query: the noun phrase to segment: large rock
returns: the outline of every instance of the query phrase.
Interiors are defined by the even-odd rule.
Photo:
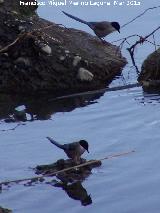
[[[35,8],[31,7],[27,7],[26,16],[21,13],[22,9],[16,3],[16,7],[14,3],[18,1],[13,0],[13,10],[6,11],[7,8],[2,4],[5,8],[5,10],[0,9],[0,48],[0,91],[10,93],[16,93],[29,95],[47,92],[52,92],[53,95],[65,94],[98,89],[104,87],[112,81],[115,76],[121,73],[122,69],[126,63],[126,59],[121,54],[119,48],[108,43],[104,44],[96,37],[82,31],[73,29],[69,29],[51,22],[45,20],[38,17],[35,12]],[[28,8],[31,8],[32,13],[28,13]],[[6,4],[12,2],[9,0],[5,0]]]
[[[0,213],[11,213],[12,211],[8,209],[0,207]]]
[[[138,79],[139,82],[141,82],[145,90],[146,89],[151,89],[160,90],[160,47],[158,50],[150,54],[145,60],[142,65],[142,67],[140,75]]]

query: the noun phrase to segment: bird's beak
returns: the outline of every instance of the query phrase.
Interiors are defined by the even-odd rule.
[[[116,30],[119,32],[120,34],[120,30]]]
[[[86,151],[89,153],[89,150]]]

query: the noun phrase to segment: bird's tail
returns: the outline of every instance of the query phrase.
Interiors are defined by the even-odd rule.
[[[84,24],[89,25],[89,22],[87,22],[79,18],[69,14],[63,11],[62,11],[65,15],[75,20]]]
[[[63,145],[60,144],[51,138],[50,137],[46,137],[51,143],[62,149],[63,149]]]

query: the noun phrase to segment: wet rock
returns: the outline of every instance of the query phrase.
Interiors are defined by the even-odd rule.
[[[138,81],[141,82],[142,85],[144,89],[149,91],[150,90],[155,90],[160,91],[160,47],[159,49],[148,56],[145,60],[142,65],[141,72],[138,78]]]
[[[12,113],[13,114],[8,114],[7,118],[4,119],[4,122],[8,123],[21,122],[19,121],[25,122],[27,121],[27,117],[26,108],[25,110],[24,106],[20,106],[16,108],[15,108]]]
[[[20,25],[19,27],[18,25],[18,30],[22,33],[26,32],[27,30],[28,29],[24,26]]]
[[[0,213],[12,213],[12,211],[8,209],[0,207]]]
[[[51,93],[55,95],[61,95],[103,88],[111,82],[115,75],[120,74],[122,69],[126,63],[126,59],[122,57],[119,48],[108,43],[104,44],[96,37],[82,31],[73,29],[69,29],[43,19],[39,18],[36,12],[37,6],[21,6],[15,1],[6,0],[0,10],[1,17],[0,22],[0,46],[2,46],[0,56],[0,81],[4,82],[0,86],[0,91],[13,94],[34,95],[47,93]],[[87,75],[79,74],[80,67],[90,72]],[[3,53],[8,54],[8,57],[4,57]],[[36,45],[38,42],[39,46]]]
[[[67,182],[81,181],[88,177],[90,175],[93,168],[101,166],[101,161],[93,161],[95,160],[86,161],[85,159],[81,159],[81,163],[92,163],[81,167],[80,167],[76,169],[71,169],[66,171],[62,171],[62,172],[56,174],[56,172],[75,166],[76,166],[74,162],[70,159],[64,160],[65,159],[61,159],[56,162],[52,164],[46,165],[40,165],[35,168],[36,175],[37,174],[41,174],[49,176],[54,176],[54,175],[63,182]]]
[[[18,121],[23,121],[23,122],[27,121],[27,118],[25,110],[20,111],[16,110],[15,109],[13,116],[13,117],[16,123]]]

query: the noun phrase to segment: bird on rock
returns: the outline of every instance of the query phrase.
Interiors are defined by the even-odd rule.
[[[47,137],[48,140],[53,144],[64,151],[68,157],[72,159],[76,164],[80,163],[80,159],[82,154],[86,151],[89,153],[88,149],[89,147],[88,142],[85,140],[81,140],[77,142],[74,142],[66,144],[60,144],[50,137]]]
[[[100,40],[104,42],[104,37],[105,37],[111,33],[115,31],[118,31],[120,34],[120,24],[117,22],[102,21],[100,22],[88,22],[81,19],[65,12],[63,11],[62,11],[65,15],[75,20],[84,24],[85,24],[91,28]]]

